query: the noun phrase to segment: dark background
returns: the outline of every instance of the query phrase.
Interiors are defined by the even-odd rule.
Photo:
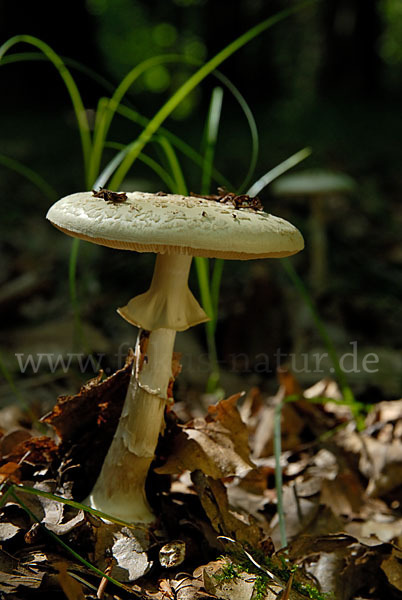
[[[255,115],[260,135],[260,152],[255,179],[304,146],[311,146],[314,154],[297,169],[324,168],[349,174],[356,182],[356,193],[329,200],[326,212],[330,272],[325,286],[314,299],[340,354],[351,351],[351,342],[356,340],[360,357],[371,351],[379,355],[378,373],[351,372],[348,378],[361,398],[371,401],[400,394],[402,321],[400,302],[402,289],[401,192],[402,8],[399,0],[324,0],[289,17],[248,44],[222,65],[220,70],[238,87]],[[149,56],[180,52],[204,62],[254,24],[295,3],[291,1],[235,0],[229,3],[215,0],[96,0],[61,2],[23,3],[0,1],[0,41],[22,32],[39,37],[62,56],[81,62],[115,86],[128,70]],[[50,372],[43,364],[36,374],[29,368],[22,376],[15,354],[62,353],[76,351],[68,289],[68,259],[71,240],[51,228],[44,217],[51,202],[22,175],[0,164],[1,226],[0,304],[2,361],[26,399],[52,399],[56,391],[76,389],[78,383],[92,375],[91,369]],[[256,383],[272,390],[277,350],[309,354],[325,350],[306,308],[277,260],[225,264],[217,342],[228,390]],[[60,196],[86,188],[78,133],[66,88],[53,66],[43,60],[1,65],[1,108],[0,153],[16,160],[40,174]],[[118,346],[132,344],[136,333],[115,314],[115,308],[146,288],[151,276],[153,258],[105,249],[82,243],[80,249],[78,289],[88,348],[106,355],[102,366],[116,368]],[[247,171],[251,145],[247,123],[235,100],[225,90],[215,165],[238,187]],[[146,74],[130,91],[126,100],[149,118],[194,70],[182,65],[169,65]],[[196,148],[200,149],[214,78],[209,76],[164,124]],[[267,210],[293,221],[305,235],[307,251],[291,260],[309,288],[309,202],[275,198],[268,187],[260,196]],[[189,358],[182,377],[183,389],[202,389],[207,376],[205,362],[196,358],[205,351],[204,330],[200,327],[178,337],[178,346]],[[151,171],[137,161],[122,188],[156,191],[164,187]],[[93,112],[100,96],[111,94],[88,76],[72,69],[86,108]],[[123,144],[135,139],[141,129],[117,116],[108,137]],[[182,165],[190,190],[199,191],[201,173],[184,157]],[[318,380],[323,374],[311,372],[298,375],[304,385]],[[4,379],[0,386],[3,403],[14,397]],[[20,44],[7,53],[35,51],[31,46]],[[269,368],[261,368],[261,355],[269,359]],[[193,272],[190,286],[197,293],[197,282]]]

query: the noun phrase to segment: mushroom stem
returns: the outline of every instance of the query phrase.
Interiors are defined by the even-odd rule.
[[[132,522],[151,522],[155,519],[145,497],[145,483],[148,471],[153,458],[159,435],[164,427],[164,412],[169,384],[172,374],[172,356],[176,332],[208,318],[188,288],[188,278],[192,256],[177,254],[158,254],[153,277],[149,291],[129,301],[128,305],[118,310],[119,314],[131,323],[140,327],[136,348],[135,361],[120,420],[113,440],[105,459],[101,472],[88,500],[92,507],[124,520]]]
[[[88,499],[88,503],[92,507],[126,521],[147,523],[152,522],[155,518],[151,511],[145,496],[145,481],[153,458],[159,435],[164,427],[164,411],[167,399],[167,390],[172,374],[172,356],[176,331],[168,329],[159,329],[152,332],[140,330],[136,346],[136,356],[119,424],[96,483]]]
[[[310,279],[313,290],[317,294],[321,292],[325,289],[326,285],[328,269],[328,258],[326,226],[326,216],[324,208],[323,197],[320,195],[315,195],[310,198],[311,215],[310,219],[311,249],[311,255]]]

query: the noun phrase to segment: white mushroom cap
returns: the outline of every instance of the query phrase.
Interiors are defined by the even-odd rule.
[[[70,195],[56,202],[47,213],[47,218],[57,227],[67,234],[102,245],[120,249],[136,250],[140,252],[173,253],[231,259],[245,259],[289,256],[302,250],[304,246],[302,235],[292,224],[278,217],[250,208],[237,209],[228,204],[202,198],[177,195],[161,195],[138,192],[127,193],[127,200],[116,202],[108,201],[94,196],[92,192],[84,192]]]
[[[356,186],[355,181],[349,176],[345,174],[321,169],[311,169],[285,175],[279,178],[272,186],[273,193],[277,196],[294,196],[319,195],[347,193],[353,191]]]

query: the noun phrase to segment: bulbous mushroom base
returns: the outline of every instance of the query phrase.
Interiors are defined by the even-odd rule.
[[[113,455],[109,454],[102,468],[102,472],[86,502],[90,506],[114,517],[130,523],[152,523],[155,519],[146,498],[144,486],[148,471],[153,458],[139,457],[129,452],[118,444],[114,451],[120,452],[119,464],[113,464]]]

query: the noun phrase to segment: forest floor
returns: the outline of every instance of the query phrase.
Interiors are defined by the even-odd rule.
[[[3,505],[0,520],[0,596],[12,600],[44,598],[78,600],[95,598],[177,600],[216,598],[235,600],[272,598],[395,599],[402,597],[402,400],[378,402],[366,415],[359,429],[335,382],[327,378],[304,390],[286,368],[278,371],[278,393],[267,398],[257,387],[212,404],[213,397],[203,396],[203,405],[181,400],[166,415],[167,428],[159,443],[147,486],[147,495],[157,520],[151,527],[119,525],[105,522],[69,502],[83,500],[91,490],[116,427],[134,359],[130,354],[124,367],[107,377],[102,374],[86,383],[76,395],[60,397],[51,411],[39,423],[12,405],[1,410],[0,473]],[[275,432],[275,422],[281,426],[280,447]],[[283,482],[274,477],[279,475],[275,457],[280,464]]]

